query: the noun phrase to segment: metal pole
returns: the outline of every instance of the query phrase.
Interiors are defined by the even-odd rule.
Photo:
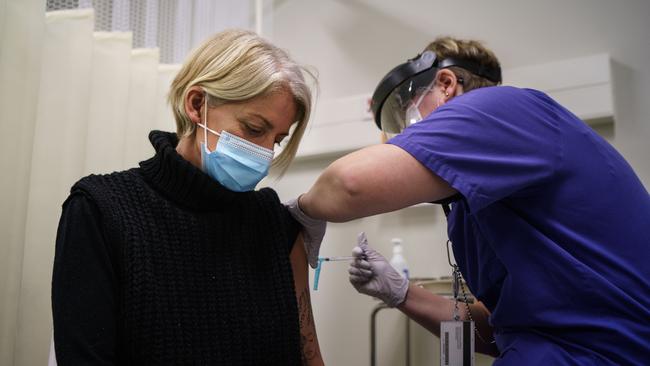
[[[371,355],[371,359],[370,366],[376,366],[376,314],[381,310],[389,307],[383,303],[381,303],[376,306],[371,313],[371,325],[370,334],[371,349],[370,351]]]
[[[406,346],[405,344],[406,352],[406,366],[410,366],[410,319],[407,315],[406,318]]]

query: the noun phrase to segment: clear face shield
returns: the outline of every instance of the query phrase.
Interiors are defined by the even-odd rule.
[[[419,121],[423,118],[420,112],[419,107],[423,100],[429,93],[432,89],[435,79],[436,68],[432,68],[405,81],[393,90],[388,96],[384,102],[380,113],[381,129],[389,138],[402,132],[406,127]]]
[[[374,92],[371,101],[371,109],[373,113],[376,125],[389,137],[399,134],[410,125],[419,121],[426,116],[421,116],[419,106],[433,88],[437,71],[441,69],[453,66],[462,68],[476,75],[498,83],[501,81],[501,72],[499,67],[487,67],[470,60],[451,58],[437,59],[435,53],[431,51],[425,51],[420,55],[392,69],[380,82]]]
[[[380,82],[372,96],[371,107],[377,126],[389,137],[400,133],[411,124],[417,122],[422,118],[418,108],[423,98],[427,95],[435,80],[437,70],[435,53],[426,51],[420,55],[396,67],[387,74]]]

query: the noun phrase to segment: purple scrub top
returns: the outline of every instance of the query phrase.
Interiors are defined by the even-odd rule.
[[[630,166],[614,148],[577,117],[540,91],[499,86],[476,89],[454,98],[388,142],[403,149],[461,193],[463,198],[453,204],[448,219],[448,233],[456,260],[471,291],[491,312],[490,320],[501,355],[495,365],[590,365],[595,364],[650,365],[650,196]]]

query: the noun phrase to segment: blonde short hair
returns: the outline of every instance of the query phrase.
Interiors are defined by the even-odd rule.
[[[244,30],[227,30],[214,35],[193,51],[172,82],[168,100],[173,110],[179,138],[191,136],[196,132],[196,126],[185,113],[185,99],[190,88],[199,85],[208,95],[208,102],[213,106],[226,103],[244,101],[285,89],[292,95],[296,104],[296,125],[284,150],[273,160],[273,166],[284,172],[295,156],[311,113],[312,99],[311,89],[306,83],[304,74],[308,75],[316,86],[316,79],[314,74],[291,59],[287,52],[273,45],[253,32]]]
[[[439,37],[427,46],[425,50],[433,51],[436,55],[437,59],[442,59],[450,57],[464,59],[478,63],[481,66],[492,68],[500,68],[499,62],[495,54],[478,41],[472,40],[463,40],[450,37]],[[497,85],[501,82],[495,82],[476,75],[462,68],[453,66],[448,68],[459,78],[463,78],[463,90],[466,92],[478,88]]]

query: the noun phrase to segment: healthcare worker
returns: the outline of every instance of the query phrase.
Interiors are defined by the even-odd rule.
[[[492,52],[479,43],[445,37],[433,41],[422,54],[392,70],[379,84],[371,101],[376,123],[388,136],[397,135],[386,143],[361,149],[335,161],[321,175],[308,192],[287,204],[295,217],[304,224],[310,264],[314,265],[326,221],[340,222],[392,211],[423,202],[441,202],[447,205],[448,233],[455,260],[468,286],[479,302],[458,308],[461,319],[473,319],[476,325],[475,350],[497,356],[497,365],[645,365],[650,364],[650,196],[630,166],[616,150],[576,116],[540,91],[501,86],[500,64]],[[349,269],[351,282],[359,292],[377,297],[438,335],[440,322],[451,320],[455,302],[410,284],[361,236]],[[444,251],[444,243],[431,243]]]

